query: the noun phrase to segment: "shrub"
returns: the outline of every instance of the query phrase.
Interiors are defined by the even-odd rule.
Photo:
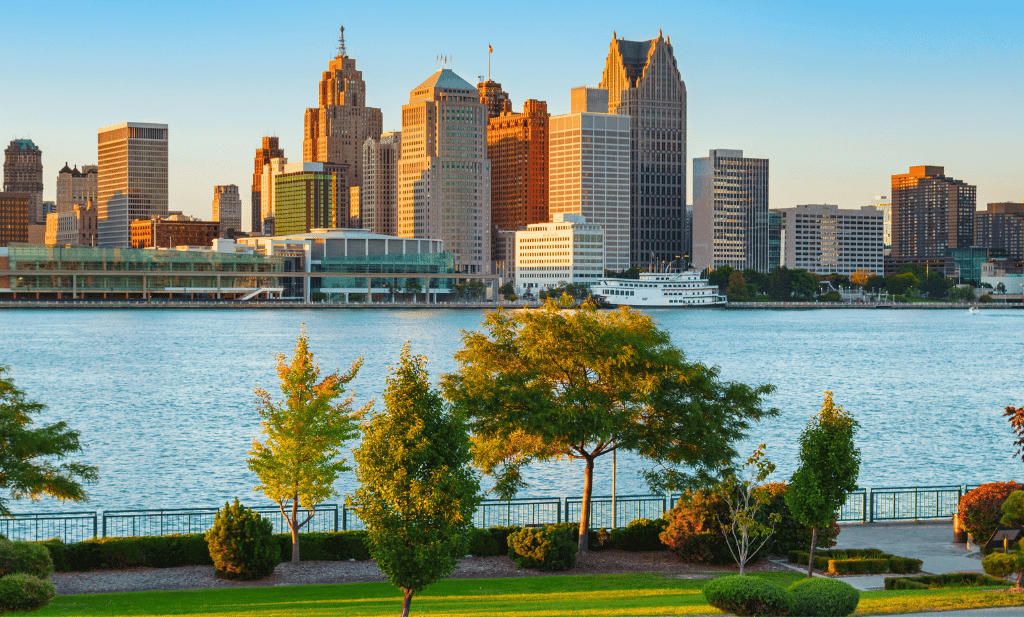
[[[1018,552],[1007,553],[999,552],[995,552],[984,557],[982,561],[983,568],[986,574],[997,577],[1004,578],[1008,578],[1011,574],[1018,573],[1017,587],[1021,582],[1020,578],[1024,578],[1024,555]]]
[[[888,559],[882,558],[875,559],[865,558],[859,558],[855,559],[829,559],[827,573],[835,575],[858,574],[876,574],[888,571]]]
[[[257,580],[269,576],[281,560],[280,546],[273,536],[272,526],[270,520],[263,518],[255,511],[240,504],[237,498],[233,504],[228,504],[216,515],[213,527],[205,535],[217,577],[235,580]]]
[[[360,530],[337,532],[319,532],[300,534],[300,544],[302,549],[303,561],[329,561],[366,560],[370,558],[367,542],[368,532]],[[290,533],[274,534],[274,539],[280,548],[280,561],[290,561],[292,552],[292,539]]]
[[[728,507],[724,500],[713,494],[706,494],[701,491],[687,491],[667,515],[668,525],[660,535],[661,542],[684,562],[724,565],[734,562],[722,532],[722,527],[719,521],[725,522],[729,520]]]
[[[791,594],[786,590],[765,580],[755,576],[746,575],[744,576],[730,576],[714,579],[706,584],[702,591],[707,602],[719,610],[741,616],[789,615],[792,605]]]
[[[639,518],[630,522],[626,527],[614,529],[609,532],[610,542],[603,544],[607,548],[613,548],[625,551],[647,551],[666,550],[660,538],[661,533],[665,531],[668,525],[668,521],[664,519],[658,519],[652,520],[644,518]]]
[[[792,599],[792,608],[789,614],[795,617],[845,617],[855,611],[859,602],[859,592],[849,584],[839,580],[824,578],[809,578],[798,581],[789,587]]]
[[[508,554],[508,536],[522,528],[518,526],[496,526],[485,529],[474,528],[471,532],[468,553],[478,557],[488,557]]]
[[[1012,492],[1024,489],[1024,485],[1011,481],[1006,483],[999,482],[983,484],[964,495],[959,502],[959,513],[961,517],[964,529],[972,536],[976,544],[984,544],[995,532],[1003,515],[1001,507]]]
[[[1019,527],[1024,526],[1024,491],[1016,490],[1011,493],[1000,507],[1003,516],[1001,517],[1000,524],[1007,527]]]
[[[780,515],[780,521],[776,524],[774,533],[763,550],[770,554],[785,555],[792,550],[809,550],[812,536],[812,529],[798,521],[791,513],[785,499],[787,485],[783,482],[765,483],[760,489],[768,493],[770,500],[758,513],[758,518],[764,517],[762,522],[766,522],[769,515],[776,513]],[[836,520],[827,528],[818,529],[816,548],[826,549],[835,546],[840,529]]]
[[[971,572],[928,575],[913,577],[885,578],[885,590],[955,588],[989,586],[1006,587],[1010,584],[1002,579]]]
[[[913,573],[920,572],[923,562],[919,560],[887,554],[878,549],[848,549],[846,550],[822,550],[815,553],[815,569],[827,571],[831,574],[854,574],[890,572],[899,573]],[[789,551],[789,562],[801,565],[808,565],[809,551]]]
[[[54,563],[48,550],[38,543],[2,540],[0,544],[0,577],[16,573],[27,574],[40,579],[46,579],[54,570]]]
[[[13,573],[0,578],[0,614],[12,611],[24,612],[37,610],[46,606],[55,594],[54,586],[48,581],[25,573]]]
[[[539,528],[524,528],[508,536],[508,554],[519,568],[537,569],[543,571],[558,571],[572,568],[576,562],[577,543],[573,539],[571,534],[563,527],[551,525]]]

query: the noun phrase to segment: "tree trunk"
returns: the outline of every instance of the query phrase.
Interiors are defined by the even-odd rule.
[[[289,525],[291,529],[292,541],[292,556],[291,563],[296,564],[300,563],[300,555],[299,538],[297,517],[298,513],[298,495],[294,495],[292,499],[292,510]]]
[[[747,529],[748,528],[744,527],[741,536],[741,544],[737,548],[737,553],[739,557],[739,572],[740,576],[744,575],[745,568],[745,564],[747,560],[748,534]]]
[[[812,531],[812,540],[810,550],[807,577],[810,578],[812,577],[814,565],[814,556],[816,543],[817,533],[817,528],[813,526]]]
[[[408,617],[410,612],[412,598],[414,593],[414,590],[407,588],[403,588],[403,603],[402,612],[400,617]]]
[[[586,458],[585,479],[581,507],[581,512],[578,541],[578,553],[584,553],[589,551],[589,525],[591,510],[591,502],[593,482],[594,460],[591,456]]]

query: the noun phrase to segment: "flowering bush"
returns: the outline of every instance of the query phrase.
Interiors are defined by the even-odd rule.
[[[1009,482],[997,482],[984,484],[967,493],[960,499],[958,511],[962,521],[963,527],[974,539],[975,543],[984,544],[995,532],[1003,515],[1001,507],[1012,492],[1024,489],[1024,485],[1011,481]]]

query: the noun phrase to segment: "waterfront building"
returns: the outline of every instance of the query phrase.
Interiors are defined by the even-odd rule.
[[[380,109],[366,107],[366,87],[361,72],[356,69],[356,60],[347,55],[342,26],[337,56],[329,62],[327,71],[323,72],[318,88],[319,100],[318,107],[306,109],[304,120],[303,161],[328,163],[339,167],[330,168],[340,173],[339,181],[335,183],[339,191],[335,197],[339,211],[345,213],[342,224],[347,224],[349,205],[348,187],[362,186],[363,162],[363,145],[367,138],[379,139],[382,132],[382,114]]]
[[[630,229],[631,221],[630,194],[631,121],[628,116],[582,112],[550,117],[549,178],[549,216],[576,214],[584,217],[588,222],[603,227],[604,263],[611,270],[619,271],[630,268]]]
[[[742,150],[711,149],[708,157],[693,159],[693,263],[698,271],[728,265],[739,271],[749,268],[765,274],[771,270],[768,259],[769,159],[745,158]]]
[[[363,144],[363,183],[360,189],[360,227],[380,235],[397,235],[398,175],[401,152],[401,131],[383,132],[378,140],[369,137]]]
[[[227,237],[232,232],[241,232],[242,222],[242,208],[237,185],[222,185],[214,187],[214,195],[212,205],[212,221],[220,224],[220,237]]]
[[[262,148],[256,150],[254,162],[254,171],[251,192],[251,233],[263,233],[263,220],[266,216],[267,211],[273,212],[272,205],[265,205],[263,196],[267,195],[268,199],[272,199],[270,190],[264,188],[266,184],[264,178],[264,174],[266,167],[271,165],[273,159],[280,159],[287,162],[283,150],[279,146],[279,138],[264,136],[262,140]]]
[[[43,169],[41,157],[42,151],[29,139],[13,139],[5,150],[5,155],[3,173],[3,192],[28,194],[30,199],[29,214],[29,224],[45,224],[45,212],[43,208]]]
[[[987,249],[994,256],[1004,257],[1013,260],[1024,260],[1024,203],[1003,202],[1001,203],[989,203],[986,210],[975,212],[975,246]]]
[[[944,168],[940,166],[914,166],[909,168],[909,173],[892,175],[891,207],[892,211],[892,257],[908,259],[923,258],[941,258],[947,256],[949,249],[970,247],[974,242],[974,228],[976,205],[976,187],[944,175]]]
[[[180,246],[199,247],[210,247],[220,235],[220,222],[205,221],[179,213],[174,213],[167,216],[136,220],[130,224],[131,248],[172,248]]]
[[[339,220],[345,226],[348,222],[348,209],[342,211],[336,200],[337,196],[336,182],[341,180],[340,175],[330,169],[328,164],[321,163],[303,162],[283,165],[281,172],[273,175],[274,189],[274,231],[277,236],[310,232],[314,228],[335,228],[339,226]],[[347,197],[344,208],[348,207]]]
[[[72,212],[74,205],[87,206],[91,201],[94,205],[98,199],[97,187],[98,175],[98,165],[83,165],[80,172],[77,166],[70,168],[66,162],[58,174],[57,183],[57,198],[55,211],[59,213]]]
[[[884,213],[871,206],[865,206],[858,210],[842,209],[835,205],[799,205],[795,207],[774,210],[770,213],[781,216],[782,265],[792,269],[803,269],[822,276],[835,273],[848,276],[859,270],[866,270],[874,274],[881,274],[884,270]]]
[[[168,215],[168,126],[164,124],[127,122],[98,129],[98,186],[99,246],[122,248],[129,246],[129,226],[132,221]]]
[[[410,92],[409,104],[402,107],[402,149],[399,176],[398,217],[398,235],[403,237],[440,239],[455,256],[455,263],[460,272],[488,273],[492,259],[490,190],[491,166],[486,149],[486,108],[479,100],[479,92],[450,69],[442,68]]]
[[[71,211],[48,213],[44,241],[45,245],[71,246],[95,246],[97,242],[98,226],[98,214],[94,202],[90,200],[86,205],[74,204]]]
[[[604,258],[604,231],[600,225],[588,222],[583,215],[567,213],[554,213],[553,222],[529,225],[526,229],[515,232],[515,284],[518,295],[529,293],[536,296],[540,291],[569,284],[581,284],[589,286],[603,277],[605,265]]]
[[[30,213],[33,202],[32,194],[25,193],[18,193],[3,191],[0,195],[0,247],[16,242],[29,242],[29,229]]]
[[[687,179],[686,117],[686,89],[679,72],[671,43],[660,31],[657,40],[629,41],[613,36],[600,86],[608,92],[608,112],[631,118],[630,205],[630,265],[643,268],[680,259],[686,254],[684,233]]]
[[[531,224],[549,221],[548,196],[549,115],[546,102],[530,99],[523,104],[523,113],[513,113],[509,110],[489,118],[487,125],[487,155],[491,163],[491,224],[501,230],[514,230]]]

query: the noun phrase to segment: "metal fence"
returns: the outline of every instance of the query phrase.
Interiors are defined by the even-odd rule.
[[[212,527],[218,508],[179,508],[174,509],[124,510],[98,512],[67,512],[15,514],[10,518],[0,518],[0,533],[12,540],[41,540],[58,537],[68,544],[96,537],[118,537],[202,533]],[[889,521],[947,519],[955,515],[961,497],[976,486],[972,485],[949,486],[865,488],[850,492],[836,516],[843,523],[869,523]],[[496,526],[535,526],[580,520],[581,497],[550,498],[484,499],[475,514],[473,524],[481,528]],[[676,504],[680,494],[666,495],[618,495],[615,501],[614,516],[611,496],[592,496],[591,524],[593,528],[623,527],[636,518],[656,519]],[[364,529],[364,525],[350,508],[333,504],[324,504],[317,507],[304,532],[326,532]],[[271,520],[275,533],[287,533],[288,527],[278,507],[261,506],[254,509]]]

